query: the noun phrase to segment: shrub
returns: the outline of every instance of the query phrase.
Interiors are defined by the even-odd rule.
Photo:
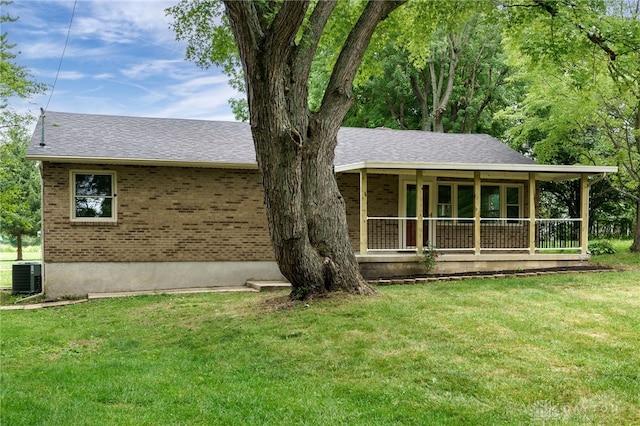
[[[597,240],[599,241],[594,241],[589,244],[589,252],[593,255],[615,254],[616,250],[610,241],[606,240]]]
[[[422,253],[419,257],[420,258],[420,262],[425,268],[427,273],[431,272],[435,268],[439,255],[435,248],[432,244],[428,244],[423,248]]]

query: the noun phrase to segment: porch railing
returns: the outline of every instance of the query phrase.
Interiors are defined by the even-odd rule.
[[[416,246],[415,241],[417,218],[413,217],[369,217],[367,227],[368,250],[373,251],[415,251]],[[406,234],[413,235],[414,241],[407,241]]]
[[[417,221],[416,217],[368,217],[367,222],[367,231],[368,251],[416,251]],[[530,250],[530,218],[480,218],[480,251],[488,252],[497,251],[509,251],[520,252]],[[475,250],[475,218],[424,218],[423,227],[423,245],[432,244],[437,250],[445,252],[467,252]],[[581,219],[535,219],[535,251],[566,250],[580,250]]]
[[[580,232],[582,219],[536,219],[536,248],[542,251],[547,250],[575,250],[581,248],[581,237]]]
[[[481,218],[481,250],[500,251],[518,251],[529,250],[529,228],[530,218],[521,219],[517,218]]]
[[[428,241],[440,251],[474,251],[475,228],[473,219],[465,218],[424,218],[424,228],[430,228],[432,237]]]

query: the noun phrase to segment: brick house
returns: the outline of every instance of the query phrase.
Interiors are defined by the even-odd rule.
[[[282,279],[272,254],[261,184],[248,123],[111,116],[49,112],[36,128],[26,157],[40,162],[43,185],[42,231],[43,241],[43,285],[48,298],[104,292],[242,285],[249,279]],[[539,165],[488,135],[465,135],[396,130],[343,128],[340,132],[334,168],[346,205],[350,236],[364,275],[371,278],[420,273],[417,253],[425,247],[435,247],[441,255],[435,272],[491,270],[561,266],[587,261],[588,179],[617,171],[615,167]],[[537,181],[579,179],[581,183],[581,218],[541,218],[537,216]]]

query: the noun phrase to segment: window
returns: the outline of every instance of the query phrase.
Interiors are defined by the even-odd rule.
[[[116,219],[115,190],[115,173],[111,172],[101,172],[97,173],[87,172],[72,172],[71,176],[73,200],[72,201],[72,219],[83,221],[113,221]]]
[[[507,218],[520,218],[520,187],[506,187],[506,214]]]
[[[485,218],[505,218],[516,219],[521,217],[521,185],[491,184],[493,185],[482,185],[480,191],[480,217]],[[474,218],[474,186],[467,184],[459,184],[453,183],[438,185],[438,217]],[[451,203],[453,199],[456,203]]]
[[[458,185],[457,190],[457,202],[458,217],[463,218],[474,218],[474,187],[471,185]]]
[[[481,218],[500,218],[500,186],[481,186]]]
[[[438,185],[438,194],[437,217],[451,217],[452,213],[452,185]]]

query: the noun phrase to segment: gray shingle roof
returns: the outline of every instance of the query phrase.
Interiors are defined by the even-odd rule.
[[[29,158],[50,160],[98,162],[105,161],[127,163],[153,162],[162,163],[243,166],[252,166],[256,164],[254,146],[248,123],[177,119],[132,117],[66,113],[48,111],[45,118],[44,147],[40,147],[41,137],[41,122],[37,125],[27,152]],[[535,164],[530,160],[489,135],[450,134],[383,129],[342,128],[339,133],[335,161],[336,167],[365,161],[372,162],[499,164]]]
[[[338,135],[338,145],[336,149],[335,165],[342,165],[365,161],[376,162],[435,163],[500,164],[533,164],[532,160],[512,149],[493,137],[483,134],[453,134],[406,130],[351,128],[342,128]]]

